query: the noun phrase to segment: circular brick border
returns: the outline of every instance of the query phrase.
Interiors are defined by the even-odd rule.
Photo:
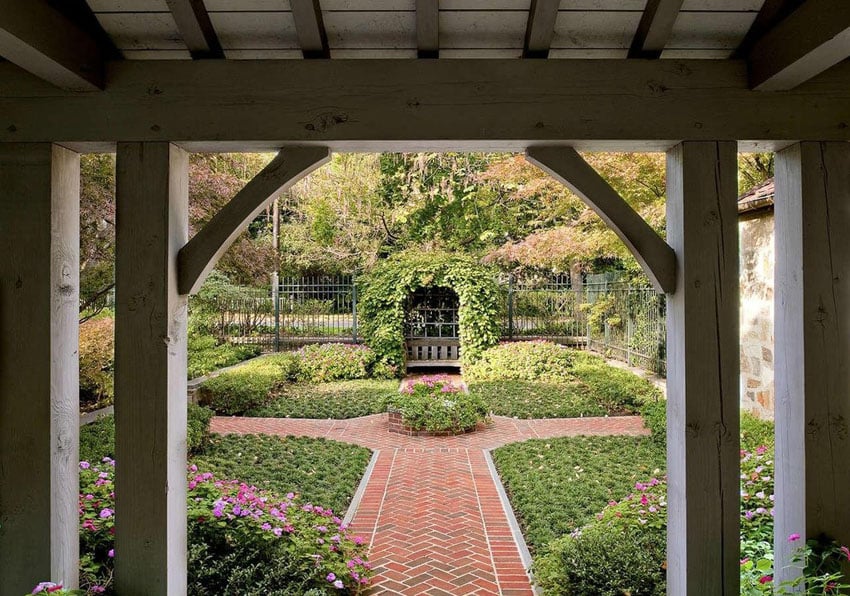
[[[404,424],[401,411],[390,408],[388,409],[389,431],[390,432],[416,437],[441,437],[456,436],[470,433],[476,431],[479,425],[457,431],[440,431],[414,430],[409,426]]]

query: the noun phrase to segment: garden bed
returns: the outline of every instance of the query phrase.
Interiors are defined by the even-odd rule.
[[[422,436],[439,437],[444,437],[460,435],[470,433],[484,427],[483,423],[470,427],[453,430],[438,430],[416,429],[409,425],[405,424],[403,414],[400,410],[393,408],[388,408],[388,415],[389,431],[395,433],[411,436],[424,437]]]

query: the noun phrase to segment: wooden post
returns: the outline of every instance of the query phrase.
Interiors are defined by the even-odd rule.
[[[737,191],[736,146],[735,142],[685,142],[669,150],[667,162],[667,239],[677,254],[677,291],[668,297],[668,521],[668,592],[671,596],[694,595],[739,595],[739,355]]]
[[[845,235],[850,227],[850,144],[803,142],[776,153],[776,291],[775,300],[776,408],[776,490],[775,541],[777,582],[794,577],[799,571],[788,567],[792,552],[808,538],[827,537],[850,544],[850,510],[847,505],[850,492],[850,437],[847,430],[850,419],[850,246]],[[792,545],[787,539],[794,532],[803,538]]]
[[[75,588],[78,577],[78,406],[79,210],[79,155],[50,143],[26,144],[0,143],[0,338],[0,594],[28,594],[37,582],[51,580]]]
[[[187,362],[187,296],[178,294],[177,253],[188,240],[188,154],[170,143],[130,143],[117,144],[115,415],[116,419],[116,519],[115,584],[117,593],[129,596],[186,594],[186,539]]]

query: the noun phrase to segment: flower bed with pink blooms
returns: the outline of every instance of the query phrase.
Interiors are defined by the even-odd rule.
[[[487,419],[488,409],[486,402],[478,396],[469,394],[463,385],[453,382],[447,375],[432,375],[422,377],[411,383],[404,385],[397,395],[391,398],[389,404],[391,431],[417,435],[426,434],[443,436],[470,432]]]
[[[337,513],[316,504],[304,502],[292,492],[282,497],[239,481],[216,479],[212,473],[199,473],[193,464],[188,480],[189,594],[272,594],[282,596],[319,596],[323,594],[359,594],[368,585],[372,572],[366,556],[366,545],[361,537],[352,535]],[[81,585],[88,594],[113,594],[112,575],[115,554],[114,545],[114,461],[108,457],[98,464],[81,462],[81,491],[79,505],[81,524]]]

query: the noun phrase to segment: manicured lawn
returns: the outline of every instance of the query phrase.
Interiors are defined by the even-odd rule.
[[[301,383],[283,385],[267,405],[246,411],[247,416],[304,418],[325,419],[345,419],[385,412],[388,399],[398,393],[399,380],[352,380],[315,384]]]
[[[317,503],[338,513],[344,513],[370,460],[371,452],[366,448],[321,438],[264,436],[260,435],[213,435],[210,444],[203,453],[192,458],[192,463],[196,464],[200,472],[212,472],[217,478],[228,479],[234,478],[281,495],[293,492],[300,494],[303,501]]]
[[[493,458],[530,548],[533,552],[541,549],[552,540],[585,524],[611,500],[619,500],[633,490],[634,484],[663,474],[665,467],[665,453],[663,448],[649,438],[621,437],[570,437],[544,440],[533,440],[507,445],[494,451]]]
[[[575,382],[565,383],[555,383],[539,381],[504,380],[500,381],[482,381],[468,383],[470,393],[479,396],[489,405],[493,414],[521,418],[548,418],[594,416],[602,416],[609,412],[593,398],[586,386]]]

